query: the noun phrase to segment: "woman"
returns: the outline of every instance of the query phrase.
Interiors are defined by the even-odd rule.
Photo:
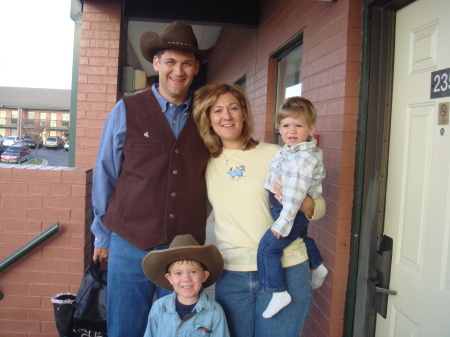
[[[213,207],[215,218],[215,231],[218,247],[223,256],[225,264],[223,275],[216,284],[216,299],[222,306],[227,317],[231,335],[235,337],[292,336],[299,337],[310,309],[311,295],[306,249],[302,239],[298,239],[285,249],[282,260],[289,292],[292,297],[292,302],[271,319],[262,318],[262,314],[271,299],[272,294],[259,289],[256,257],[258,244],[265,231],[272,226],[273,221],[269,211],[268,195],[263,186],[269,167],[270,160],[278,150],[280,146],[257,141],[252,138],[253,122],[249,104],[245,96],[238,86],[232,86],[225,84],[214,84],[202,88],[195,93],[193,115],[201,135],[211,154],[206,173],[208,197]],[[323,215],[325,207],[322,197],[314,201],[308,197],[302,205],[301,210],[311,219],[317,219]]]

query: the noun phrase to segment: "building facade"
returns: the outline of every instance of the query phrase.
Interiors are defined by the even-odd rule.
[[[0,333],[21,336],[55,336],[56,332],[49,297],[57,292],[76,291],[91,253],[89,227],[91,220],[90,189],[94,164],[104,123],[111,109],[125,93],[121,91],[121,74],[124,67],[145,68],[134,41],[138,41],[137,26],[143,31],[151,30],[155,21],[169,23],[176,20],[196,25],[222,26],[216,40],[217,46],[202,72],[202,84],[224,82],[241,84],[250,100],[256,127],[255,138],[268,142],[280,142],[273,117],[280,100],[289,95],[301,95],[310,99],[318,108],[317,132],[327,174],[323,193],[327,206],[326,216],[310,225],[310,234],[315,238],[330,272],[323,286],[313,292],[313,302],[303,335],[307,337],[370,336],[447,336],[449,331],[450,299],[450,227],[448,207],[450,198],[450,169],[448,111],[450,93],[449,20],[445,17],[450,5],[447,0],[354,0],[320,1],[316,0],[250,1],[250,12],[233,2],[207,1],[203,5],[186,5],[176,18],[160,2],[124,0],[74,0],[75,39],[74,78],[71,105],[71,135],[76,135],[71,145],[74,166],[85,170],[69,176],[62,167],[36,171],[0,166],[1,236],[18,240],[0,241],[1,255],[6,257],[29,238],[20,237],[16,224],[25,223],[33,234],[46,227],[55,219],[66,225],[67,230],[1,276],[0,289],[5,295],[0,302]],[[64,182],[71,182],[72,204],[62,201],[53,204],[52,190]],[[27,196],[38,194],[40,202],[27,204],[27,214],[12,211],[23,206]],[[46,186],[46,194],[34,186],[55,178],[58,183]],[[243,21],[222,21],[221,14],[230,12]],[[47,266],[50,261],[64,269],[62,274]],[[44,276],[46,268],[50,268],[56,281]],[[67,244],[73,249],[66,253]]]
[[[44,141],[47,137],[58,136],[65,139],[70,132],[70,104],[71,90],[57,89],[26,88],[10,87],[0,87],[0,133],[3,137],[12,136],[16,136],[21,137],[28,134],[37,124],[46,128],[41,135]]]

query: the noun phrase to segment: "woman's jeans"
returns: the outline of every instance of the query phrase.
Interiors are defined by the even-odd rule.
[[[262,313],[267,307],[273,294],[260,290],[257,272],[237,272],[224,270],[222,276],[216,283],[216,300],[223,308],[226,315],[231,337],[272,337],[276,336],[291,337],[297,337],[301,336],[304,324],[310,310],[311,300],[311,293],[309,277],[309,268],[306,261],[300,264],[285,268],[284,271],[287,283],[287,288],[293,301],[276,315],[269,319],[262,317]]]
[[[107,324],[109,337],[141,337],[144,335],[148,319],[148,315],[151,308],[155,291],[158,298],[173,293],[156,286],[143,274],[142,261],[149,251],[167,249],[169,245],[167,244],[163,245],[144,251],[137,248],[118,236],[117,234],[113,233],[111,239],[108,263],[107,306]]]

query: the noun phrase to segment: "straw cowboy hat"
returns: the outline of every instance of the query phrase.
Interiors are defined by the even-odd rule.
[[[184,260],[190,260],[199,262],[208,270],[210,274],[207,280],[203,283],[203,287],[207,288],[218,280],[222,273],[224,265],[223,259],[219,251],[215,245],[211,244],[203,246],[199,245],[192,235],[179,235],[174,238],[168,249],[152,251],[145,256],[142,263],[143,270],[145,274],[153,283],[162,288],[174,291],[173,287],[165,277],[165,274],[168,273],[168,267],[174,262]]]
[[[167,27],[161,34],[161,37],[155,32],[151,32],[151,31],[143,33],[140,40],[140,48],[143,55],[146,60],[152,63],[155,54],[158,50],[165,49],[171,49],[176,48],[195,53],[199,59],[200,63],[205,63],[215,46],[214,44],[208,49],[200,50],[194,33],[191,25],[187,25],[176,22],[174,22]]]

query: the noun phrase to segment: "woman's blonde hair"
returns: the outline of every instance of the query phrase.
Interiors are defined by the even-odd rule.
[[[254,124],[249,103],[244,93],[238,85],[229,85],[225,83],[218,84],[213,84],[205,86],[200,89],[195,93],[193,101],[193,117],[202,138],[212,157],[216,158],[222,153],[223,145],[221,139],[215,132],[211,125],[210,114],[210,108],[217,100],[220,95],[227,93],[232,94],[238,101],[241,106],[243,112],[244,118],[241,143],[241,150],[248,150],[254,148],[259,142],[253,139],[252,136]]]

